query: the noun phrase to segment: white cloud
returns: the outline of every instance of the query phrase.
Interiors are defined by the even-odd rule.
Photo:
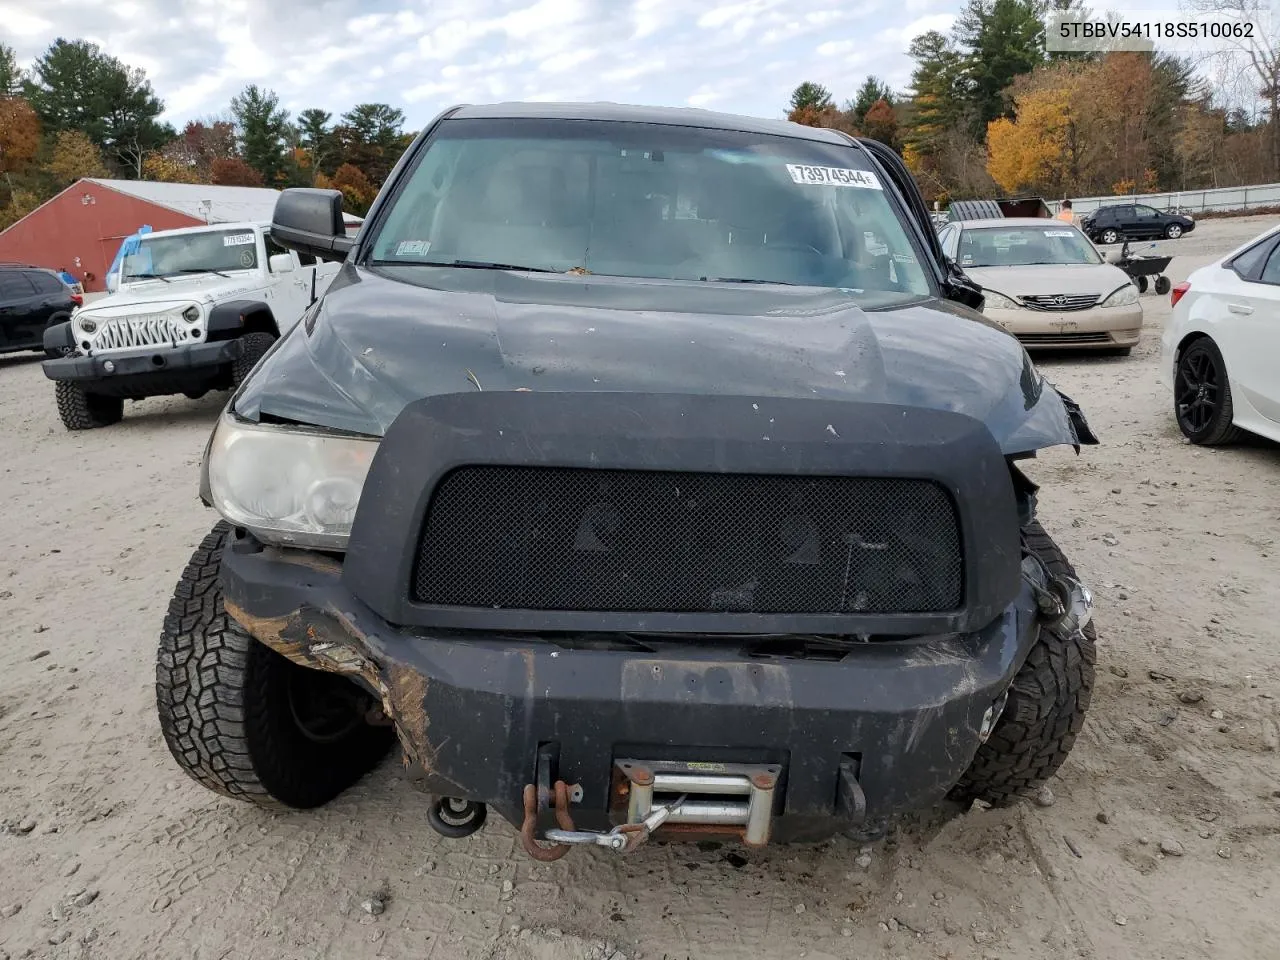
[[[959,0],[805,0],[718,0],[696,4],[683,0],[220,0],[216,6],[204,0],[0,0],[4,38],[28,64],[58,35],[91,38],[126,63],[144,67],[175,126],[195,117],[226,113],[231,98],[250,82],[277,90],[283,105],[295,112],[314,106],[338,115],[359,101],[384,101],[405,109],[408,129],[421,127],[446,106],[463,101],[564,98],[700,106],[768,117],[781,116],[792,88],[805,79],[825,84],[839,102],[851,97],[869,72],[902,87],[911,73],[905,47],[920,31],[948,28]]]
[[[564,73],[593,60],[599,55],[599,51],[591,49],[579,49],[556,54],[542,61],[538,68],[545,73]]]
[[[52,25],[50,21],[21,9],[19,5],[14,4],[11,8],[7,5],[1,9],[5,32],[21,39],[40,36],[50,33],[52,29]]]

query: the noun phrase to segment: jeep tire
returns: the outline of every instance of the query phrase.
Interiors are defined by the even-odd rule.
[[[118,423],[123,417],[124,399],[91,393],[78,383],[70,381],[55,381],[55,393],[57,409],[61,420],[67,430],[83,430],[103,427]]]
[[[254,332],[241,335],[242,354],[232,362],[232,381],[233,387],[238,388],[250,374],[254,368],[275,342],[277,338],[272,333],[258,332]]]
[[[963,801],[979,799],[1004,807],[1033,792],[1061,767],[1082,728],[1094,683],[1096,655],[1096,634],[1092,622],[1072,636],[1057,628],[1042,627],[1038,638],[1010,686],[1005,708],[986,742],[980,746],[969,768],[951,793],[952,798]],[[1074,576],[1074,571],[1063,552],[1035,520],[1023,530],[1027,546],[1055,576]]]
[[[222,521],[203,540],[180,577],[166,615],[157,653],[156,694],[160,725],[171,754],[186,773],[211,791],[273,809],[318,807],[335,797],[375,766],[395,740],[392,726],[374,726],[366,720],[374,700],[345,677],[301,667],[257,641],[225,612],[219,577],[221,558],[231,527]]]

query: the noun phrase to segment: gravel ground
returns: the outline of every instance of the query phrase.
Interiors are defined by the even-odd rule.
[[[1048,453],[1028,470],[1040,484],[1043,519],[1095,590],[1100,637],[1098,685],[1085,734],[1041,801],[1005,811],[975,810],[936,829],[913,828],[863,851],[849,842],[759,851],[651,845],[627,860],[585,849],[545,868],[526,859],[507,825],[493,822],[468,842],[443,841],[425,824],[424,803],[392,760],[324,811],[278,817],[210,795],[181,774],[164,749],[153,706],[153,657],[163,611],[180,567],[215,519],[196,500],[198,460],[223,396],[145,400],[109,430],[68,435],[57,421],[51,388],[33,359],[0,359],[0,624],[0,957],[193,958],[212,960],[382,957],[516,960],[781,957],[1110,958],[1256,958],[1275,954],[1280,937],[1280,668],[1274,612],[1280,601],[1280,448],[1267,443],[1205,451],[1182,443],[1155,371],[1168,299],[1148,294],[1143,342],[1130,358],[1050,357],[1040,363],[1050,378],[1083,404],[1103,445]],[[1210,221],[1172,247],[1174,280],[1264,229],[1269,218]]]

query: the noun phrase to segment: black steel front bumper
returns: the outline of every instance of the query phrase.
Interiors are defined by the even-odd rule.
[[[973,632],[850,643],[816,656],[769,656],[741,637],[690,635],[644,636],[461,631],[394,627],[345,589],[340,562],[313,552],[266,547],[246,533],[231,540],[221,563],[226,610],[252,635],[298,664],[348,675],[374,694],[395,722],[414,774],[430,794],[481,801],[519,825],[523,785],[535,782],[537,752],[550,744],[559,756],[559,777],[583,791],[572,813],[578,828],[604,829],[619,819],[613,765],[621,758],[777,765],[782,772],[773,810],[773,841],[818,839],[850,825],[840,797],[842,770],[852,771],[865,798],[865,817],[874,820],[931,806],[942,800],[972,760],[993,713],[1036,636],[1036,603],[1025,583],[1013,602],[987,626]]]
[[[43,361],[42,368],[47,378],[57,381],[102,382],[105,386],[114,383],[122,386],[162,379],[205,379],[241,356],[244,344],[238,339],[205,343],[141,348],[120,353],[69,356]]]

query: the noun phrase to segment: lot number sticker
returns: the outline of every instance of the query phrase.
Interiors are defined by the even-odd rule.
[[[1073,231],[1063,230],[1044,230],[1044,236],[1052,238],[1058,237],[1063,238],[1070,238],[1074,236]]]
[[[228,247],[246,245],[254,244],[255,238],[253,233],[226,235],[223,240],[224,247]]]
[[[425,240],[407,240],[399,243],[394,254],[398,256],[422,255],[429,252],[431,245],[431,241]]]
[[[843,168],[787,164],[786,168],[795,184],[841,186],[883,190],[875,174],[865,171]]]

